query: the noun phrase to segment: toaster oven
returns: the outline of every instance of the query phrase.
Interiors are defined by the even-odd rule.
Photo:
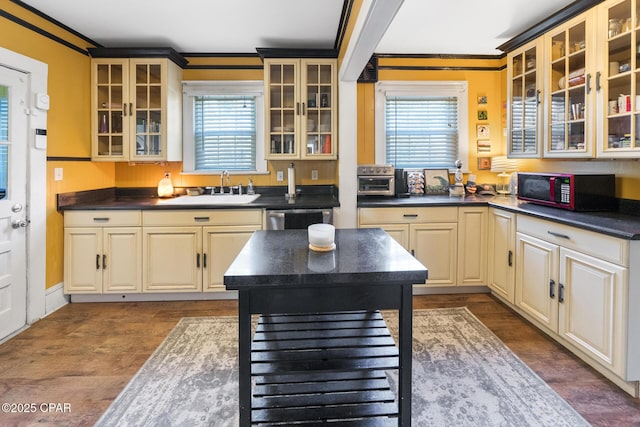
[[[357,177],[358,183],[357,196],[364,196],[369,195],[378,196],[395,196],[395,180],[394,165],[358,165],[357,170]]]

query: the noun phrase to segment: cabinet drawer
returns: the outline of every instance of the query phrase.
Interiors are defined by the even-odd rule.
[[[237,210],[187,210],[165,211],[144,211],[142,219],[144,226],[180,226],[203,225],[258,225],[261,229],[262,219],[262,211],[259,209],[239,209]]]
[[[549,221],[538,219],[525,215],[519,214],[517,220],[517,229],[518,231],[544,240],[551,243],[578,251],[623,266],[628,266],[628,242],[622,239]]]
[[[108,227],[137,226],[141,226],[141,211],[116,211],[110,210],[108,211],[68,211],[64,213],[64,227],[93,227],[97,226]]]
[[[392,208],[360,208],[358,213],[359,217],[359,224],[363,225],[374,224],[409,223],[449,222],[457,222],[458,218],[457,207],[423,207],[409,208],[411,207],[401,208],[394,207]]]

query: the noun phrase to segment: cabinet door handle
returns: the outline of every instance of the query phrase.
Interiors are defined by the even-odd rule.
[[[411,249],[411,255],[415,257],[415,250],[413,249]]]
[[[196,266],[199,270],[200,266],[200,254],[199,252],[196,256]]]
[[[406,218],[417,218],[418,216],[418,214],[403,214],[403,217]]]
[[[107,267],[106,258],[106,254],[103,254],[102,257],[102,268],[104,271]]]
[[[298,101],[296,104],[296,115],[300,115],[300,104]]]
[[[591,86],[590,82],[591,78],[591,74],[589,73],[587,73],[586,78],[586,92],[588,95],[591,91]]]
[[[125,102],[123,105],[123,116],[125,116],[126,118],[127,114],[127,105]]]
[[[564,239],[570,240],[570,236],[563,234],[551,231],[548,231],[548,234],[552,235],[552,236]]]
[[[197,222],[203,222],[207,221],[207,223],[210,219],[211,218],[207,216],[205,217],[194,217],[194,221]]]
[[[565,295],[564,296],[565,290],[565,286],[561,283],[559,283],[558,286],[558,302],[560,303],[564,303]]]
[[[537,90],[536,95],[536,103],[539,105],[541,102],[541,91],[539,90]]]
[[[93,220],[95,222],[99,222],[104,223],[102,222],[107,222],[111,219],[108,217],[94,217]]]
[[[206,269],[207,267],[207,255],[205,252],[203,255],[203,268]]]
[[[100,268],[100,255],[98,254],[96,254],[96,270],[99,270]]]
[[[306,115],[305,104],[303,101],[302,106],[302,115]]]
[[[510,268],[513,264],[513,251],[509,250],[508,253],[508,265]]]
[[[552,278],[549,283],[549,296],[551,299],[555,298],[555,282]]]
[[[129,115],[132,116],[134,115],[133,106],[133,105],[130,101],[129,106]]]
[[[601,73],[599,70],[596,74],[596,91],[598,91],[599,92],[601,88]]]

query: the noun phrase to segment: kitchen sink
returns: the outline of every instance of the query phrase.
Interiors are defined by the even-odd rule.
[[[160,200],[157,204],[168,205],[241,205],[251,203],[261,196],[258,194],[249,195],[245,194],[239,195],[225,194],[223,195],[208,195],[186,196],[181,196],[176,198]]]

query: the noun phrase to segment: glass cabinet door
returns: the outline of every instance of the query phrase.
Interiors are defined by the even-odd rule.
[[[592,107],[591,97],[592,87],[591,76],[588,69],[588,55],[592,54],[594,47],[587,36],[589,33],[586,18],[580,18],[577,23],[572,23],[547,37],[547,47],[549,84],[547,101],[549,106],[548,111],[546,135],[545,156],[552,157],[588,157],[592,155],[592,147],[588,138],[590,130],[587,126],[588,109]]]
[[[605,157],[637,156],[640,145],[640,138],[638,126],[640,126],[640,101],[637,97],[640,80],[640,59],[637,47],[640,40],[637,11],[635,11],[635,1],[625,0],[606,8],[602,15],[606,22],[607,29],[605,47],[605,57],[608,65],[605,69],[606,76],[605,83],[605,105],[604,137],[599,155]]]
[[[268,148],[268,155],[272,158],[296,158],[298,154],[298,143],[296,139],[297,123],[296,117],[302,114],[302,106],[296,96],[298,77],[298,63],[293,62],[268,63],[268,98],[268,122],[267,126]]]
[[[124,155],[124,141],[127,128],[124,118],[127,114],[125,101],[127,90],[126,80],[127,76],[127,63],[95,63],[96,92],[94,110],[95,130],[98,136],[94,156],[101,157],[119,157]]]
[[[538,64],[539,56],[537,43],[536,43],[515,53],[509,58],[510,79],[510,120],[509,125],[510,133],[508,150],[511,157],[538,157],[540,153],[538,142],[538,132],[539,120],[538,107],[540,103],[540,94]]]
[[[162,132],[163,78],[162,65],[158,63],[135,63],[132,68],[134,85],[132,96],[134,103],[135,131],[132,133],[133,137],[132,143],[136,148],[132,148],[131,156],[163,156]]]
[[[303,80],[306,81],[305,93],[306,111],[306,123],[302,123],[305,130],[306,150],[303,157],[313,158],[321,156],[334,155],[334,146],[333,142],[334,134],[335,95],[333,90],[335,82],[333,63],[311,63],[307,62],[305,66],[305,75]]]

